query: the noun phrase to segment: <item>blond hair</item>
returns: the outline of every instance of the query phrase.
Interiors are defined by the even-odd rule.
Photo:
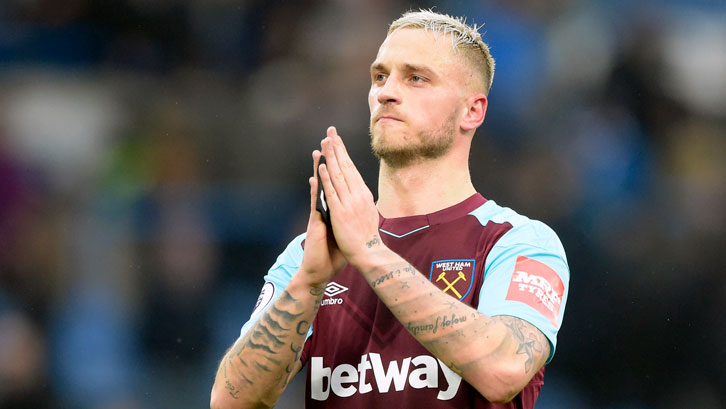
[[[405,13],[399,18],[391,23],[387,35],[399,29],[406,28],[417,28],[451,35],[454,50],[462,50],[476,72],[480,74],[483,81],[485,94],[488,94],[492,84],[495,65],[494,60],[490,53],[489,46],[483,41],[479,30],[481,26],[466,24],[466,18],[456,17],[422,9],[418,11],[410,11]]]

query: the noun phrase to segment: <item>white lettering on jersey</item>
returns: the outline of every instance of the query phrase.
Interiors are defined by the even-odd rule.
[[[341,298],[326,298],[328,299],[323,299],[321,302],[321,306],[332,305],[339,305],[343,303],[343,299]]]
[[[383,365],[380,358],[380,354],[374,353],[368,354],[373,367],[374,375],[378,388],[381,393],[387,393],[390,387],[391,381],[394,381],[396,391],[401,391],[405,386],[406,378],[411,358],[405,358],[402,363],[400,370],[399,370],[397,361],[389,361],[388,370],[384,371]]]
[[[452,261],[450,262],[441,262],[435,263],[435,268],[444,271],[460,271],[466,268],[472,268],[472,261]]]
[[[449,387],[445,390],[440,390],[437,396],[438,400],[450,400],[455,396],[459,389],[462,378],[440,361],[431,356],[426,355],[405,358],[401,361],[389,361],[387,367],[381,360],[379,353],[370,353],[361,356],[360,362],[357,367],[349,364],[341,364],[332,369],[324,366],[322,357],[311,357],[311,398],[320,401],[327,400],[331,391],[339,397],[349,397],[357,393],[364,394],[373,391],[375,385],[378,393],[388,393],[392,385],[395,391],[403,391],[408,384],[415,389],[430,388],[434,389],[439,388],[439,366]],[[366,377],[369,369],[372,369],[373,378],[369,383]],[[413,364],[413,370],[409,371]]]
[[[561,305],[561,299],[558,293],[554,289],[548,280],[541,276],[532,274],[522,271],[516,271],[512,281],[518,283],[519,291],[527,291],[530,293],[534,293],[537,297],[545,306],[548,310],[553,311],[556,304]]]
[[[323,390],[323,379],[329,379],[331,375],[331,369],[323,366],[323,361],[322,357],[311,357],[311,398],[319,401],[327,400],[330,390],[330,382],[328,382],[328,390]]]

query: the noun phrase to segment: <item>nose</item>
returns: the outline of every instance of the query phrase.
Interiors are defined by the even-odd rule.
[[[380,104],[384,104],[389,103],[397,104],[401,102],[401,97],[399,88],[400,84],[398,80],[392,75],[388,77],[383,85],[379,87],[377,95],[377,99]]]

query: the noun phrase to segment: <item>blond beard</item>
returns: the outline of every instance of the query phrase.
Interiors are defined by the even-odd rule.
[[[374,134],[372,123],[369,128],[369,132],[371,137],[371,146],[373,154],[392,168],[402,168],[414,163],[426,160],[435,159],[444,155],[453,146],[455,131],[455,123],[456,111],[440,127],[434,130],[422,131],[417,134],[417,141],[411,144],[395,147],[387,143],[383,134]]]

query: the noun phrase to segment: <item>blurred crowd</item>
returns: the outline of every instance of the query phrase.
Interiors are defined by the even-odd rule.
[[[550,366],[538,408],[726,408],[726,281],[723,277],[726,218],[726,2],[702,0],[579,0],[405,1],[305,0],[292,2],[256,0],[6,0],[0,7],[0,408],[150,409],[206,407],[217,363],[250,314],[266,271],[289,240],[305,229],[311,156],[328,125],[336,125],[363,175],[375,193],[378,164],[369,151],[367,94],[371,63],[391,21],[407,10],[430,7],[478,22],[497,62],[487,119],[475,137],[471,160],[473,183],[484,196],[552,226],[564,242],[571,269],[571,291],[555,359]],[[301,408],[299,382],[278,406]]]

